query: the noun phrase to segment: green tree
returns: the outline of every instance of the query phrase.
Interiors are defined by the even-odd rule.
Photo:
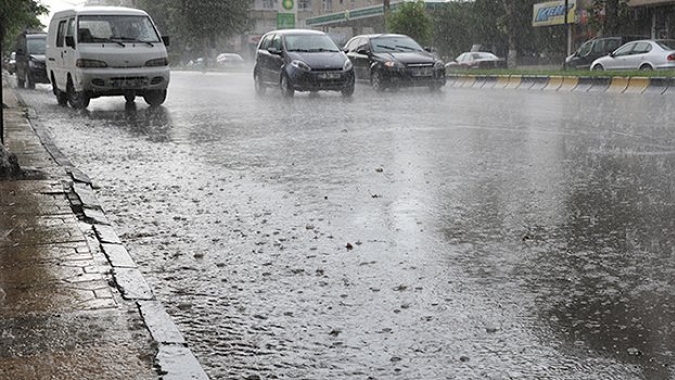
[[[173,50],[191,49],[201,52],[203,56],[210,56],[210,51],[216,48],[218,40],[242,33],[249,24],[249,1],[193,0],[168,0],[164,3],[150,0],[139,0],[139,6],[150,13],[160,29],[165,34],[172,36],[171,45]]]
[[[422,0],[400,3],[393,11],[386,16],[387,32],[403,34],[407,35],[424,45],[428,45],[431,43],[432,29],[432,22],[426,11],[426,4]]]
[[[37,17],[48,12],[47,8],[43,6],[35,0],[0,0],[0,58],[5,56],[4,46],[11,46],[10,41],[20,32],[24,29],[38,27],[42,26]],[[0,149],[4,150],[4,122],[2,113],[0,109]],[[0,84],[0,106],[4,107],[2,103],[2,87]]]
[[[44,27],[40,22],[38,18],[39,16],[48,12],[48,9],[35,0],[0,0],[0,42],[5,46],[9,46],[15,37],[22,31],[26,29]]]

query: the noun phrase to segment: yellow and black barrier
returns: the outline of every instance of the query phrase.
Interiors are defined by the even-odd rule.
[[[630,93],[675,94],[675,78],[667,77],[627,77],[593,76],[584,77],[566,76],[495,75],[448,74],[447,87],[494,89],[518,89],[560,91],[593,92],[624,93]]]

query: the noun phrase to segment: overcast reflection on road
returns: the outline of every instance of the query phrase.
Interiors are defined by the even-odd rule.
[[[184,333],[194,352],[212,378],[451,379],[671,379],[673,348],[673,195],[674,130],[667,125],[674,112],[667,97],[646,95],[464,89],[447,86],[440,94],[417,88],[379,94],[359,86],[352,100],[330,93],[284,99],[275,90],[256,98],[250,75],[175,72],[165,105],[154,110],[141,103],[125,107],[123,99],[94,99],[86,113],[58,107],[48,90],[20,91],[66,156],[94,179],[104,209],[157,294]]]

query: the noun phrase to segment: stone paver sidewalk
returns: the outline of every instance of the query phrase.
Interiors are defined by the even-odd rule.
[[[26,179],[0,181],[0,379],[175,379],[204,379],[208,378],[169,317],[158,302],[97,204],[86,175],[73,168],[44,135],[31,126],[12,89],[3,88],[3,101],[9,107],[3,110],[5,147],[19,158],[20,165],[27,173]]]

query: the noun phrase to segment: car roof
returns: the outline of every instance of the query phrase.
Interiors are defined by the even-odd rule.
[[[280,30],[275,30],[265,33],[266,35],[270,34],[291,35],[325,35],[325,33],[321,31],[310,29],[278,29]]]
[[[68,9],[62,11],[56,12],[52,18],[62,17],[65,15],[70,15],[74,14],[83,15],[93,14],[94,15],[103,14],[126,15],[139,15],[148,16],[147,12],[139,9],[125,7],[113,6],[82,6],[74,8]]]
[[[373,38],[388,37],[408,37],[407,35],[399,34],[385,33],[381,33],[379,34],[364,34],[355,36],[352,38],[363,37],[371,39]]]

